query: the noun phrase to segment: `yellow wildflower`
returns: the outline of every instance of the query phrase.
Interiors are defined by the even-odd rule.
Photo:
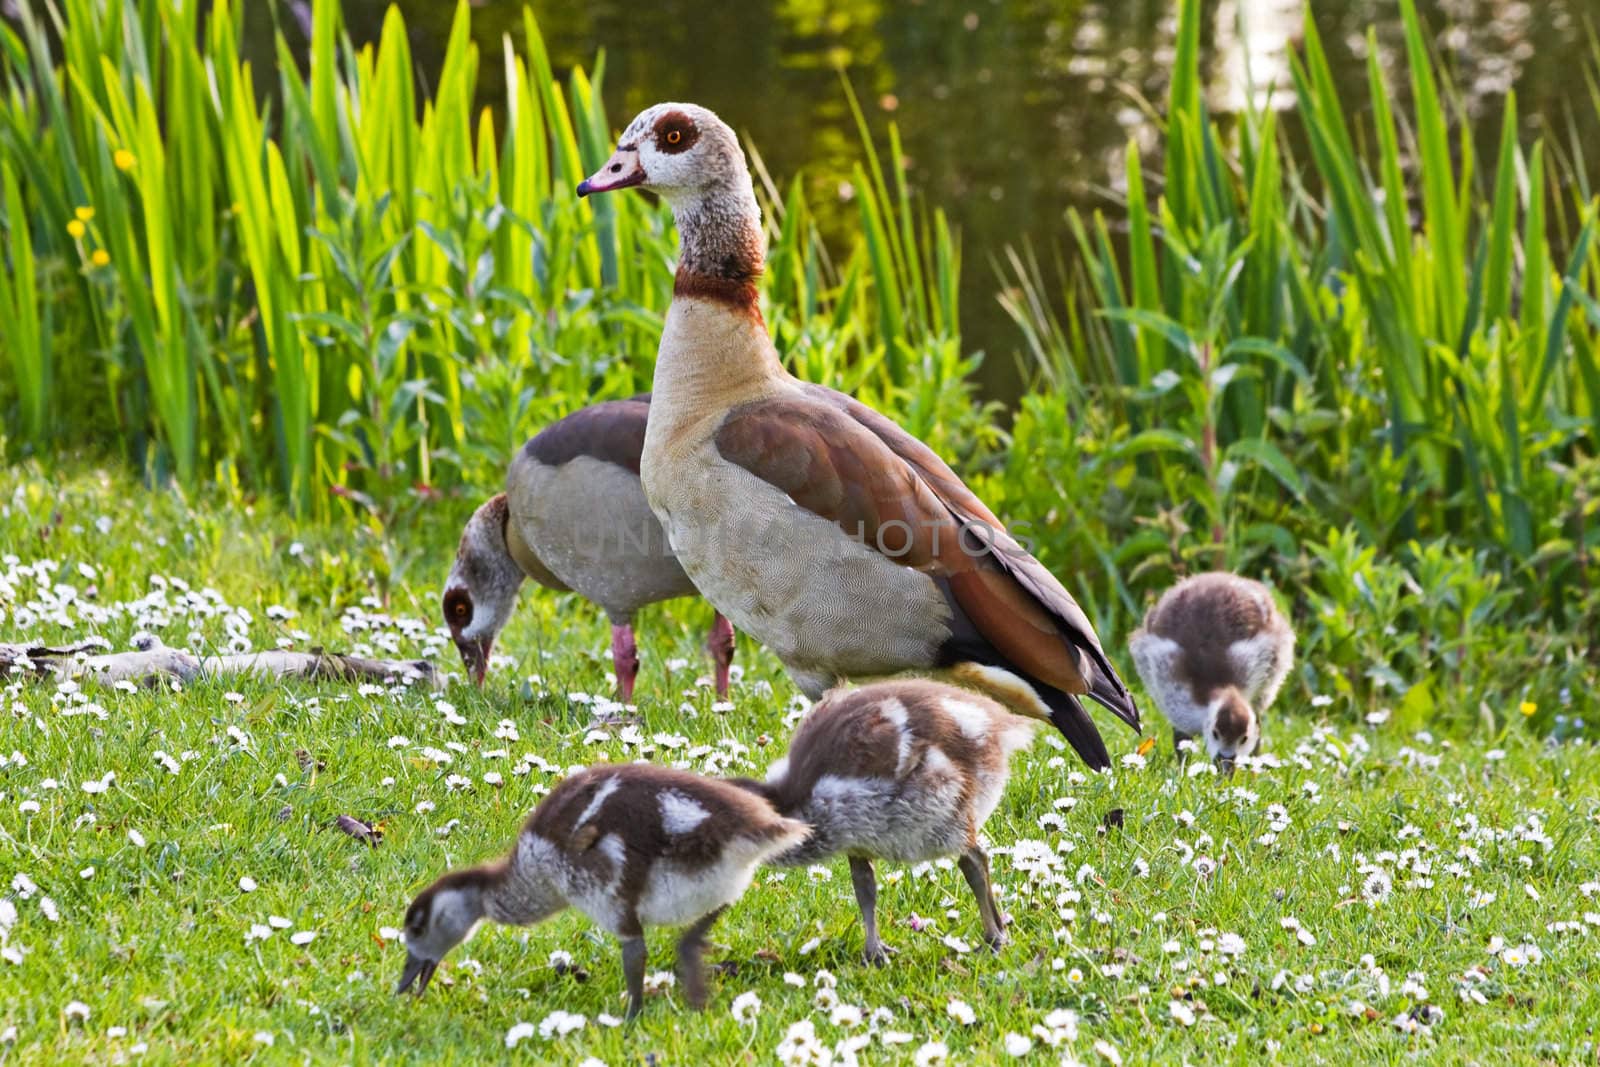
[[[114,152],[113,159],[114,164],[119,170],[126,171],[131,170],[136,164],[137,160],[134,154],[130,151],[126,149],[118,149]]]
[[[1520,706],[1520,710],[1523,716],[1531,716],[1535,714],[1538,709],[1537,703],[1527,701],[1523,701]]]
[[[110,257],[108,252],[103,249],[96,249],[91,255],[91,263],[96,267],[104,267],[110,264]]]
[[[80,206],[75,209],[75,216],[80,221],[86,223],[94,218],[95,214],[95,209],[91,206]]]
[[[83,222],[77,219],[73,219],[68,222],[66,228],[69,235],[75,239],[81,239],[85,234],[86,228]]]

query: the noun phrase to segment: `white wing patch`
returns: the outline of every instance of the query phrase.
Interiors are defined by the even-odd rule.
[[[1254,706],[1274,673],[1281,640],[1280,634],[1265,630],[1249,638],[1232,643],[1227,651],[1229,663],[1233,671],[1243,682],[1240,688],[1244,691],[1247,700]]]
[[[620,891],[627,851],[625,842],[619,834],[612,833],[601,838],[594,846],[594,850],[611,862],[613,868],[609,878],[602,879],[591,873],[580,872],[562,859],[553,867],[552,875],[564,891],[568,902],[604,929],[614,934],[620,934],[626,910]]]
[[[936,745],[930,745],[925,751],[923,759],[923,768],[928,775],[953,776],[957,774],[955,766],[946,753]]]
[[[967,777],[941,748],[930,744],[925,750],[919,771],[908,790],[917,789],[917,809],[921,814],[921,821],[927,824],[923,832],[931,832],[935,822],[948,823],[955,819],[960,808],[961,793],[970,783]]]
[[[1002,758],[1008,758],[1012,753],[1028,747],[1032,742],[1036,733],[1037,721],[1011,715],[1004,718],[1001,724],[1000,742],[1002,751]]]
[[[988,736],[991,726],[991,715],[983,708],[969,702],[946,697],[941,699],[940,704],[942,709],[956,724],[963,734],[975,741],[982,741]]]
[[[626,858],[626,844],[620,835],[613,833],[605,836],[595,846],[598,851],[610,859],[620,874]]]
[[[692,831],[710,817],[710,812],[698,802],[676,790],[666,790],[659,794],[658,800],[661,812],[663,829],[670,834],[684,834]]]
[[[589,803],[574,824],[574,829],[581,827],[597,814],[604,803],[619,787],[619,779],[614,775],[603,779],[597,788]]]
[[[877,705],[877,712],[898,731],[897,764],[895,772],[896,779],[902,775],[911,752],[914,737],[908,725],[908,711],[899,699],[892,697],[887,697]]]
[[[1181,646],[1167,638],[1141,630],[1135,633],[1128,643],[1137,670],[1149,694],[1165,716],[1181,732],[1196,736],[1205,729],[1208,714],[1206,706],[1196,703],[1190,684],[1175,675],[1182,652]]]

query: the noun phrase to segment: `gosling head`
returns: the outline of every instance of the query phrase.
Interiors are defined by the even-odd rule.
[[[445,584],[442,600],[443,619],[474,683],[482,685],[495,638],[504,627],[514,607],[524,574],[507,549],[506,534],[509,510],[503,493],[481,506],[467,523],[461,538],[456,559]]]
[[[1236,687],[1227,686],[1217,691],[1209,705],[1206,725],[1203,736],[1209,755],[1226,769],[1231,769],[1236,759],[1253,754],[1260,741],[1259,722],[1254,711]]]
[[[474,868],[447,874],[421,892],[407,910],[404,926],[408,958],[395,994],[405,993],[414,983],[416,996],[422,996],[442,958],[457,945],[468,939],[485,914],[483,899],[484,871]]]
[[[692,201],[721,186],[748,188],[750,182],[744,156],[734,132],[709,109],[686,103],[658,103],[641,112],[624,131],[612,156],[595,174],[577,186],[579,196],[633,187],[655,190],[675,206],[681,202]]]

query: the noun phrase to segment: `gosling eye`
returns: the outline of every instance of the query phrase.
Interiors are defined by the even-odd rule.
[[[682,140],[682,131],[674,129],[670,131],[666,134],[667,143],[674,146],[679,144]]]

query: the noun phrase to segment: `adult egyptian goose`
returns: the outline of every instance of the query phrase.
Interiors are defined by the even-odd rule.
[[[847,856],[865,934],[864,956],[868,963],[883,964],[889,955],[877,928],[874,859],[911,864],[954,855],[975,897],[986,941],[996,948],[1004,942],[1004,919],[992,895],[987,855],[979,842],[979,831],[1000,800],[1007,780],[1009,756],[1032,741],[1036,721],[1016,716],[985,696],[928,680],[907,678],[829,694],[802,720],[785,756],[770,766],[766,782],[732,780],[766,798],[781,813],[812,825],[812,835],[799,845],[766,861],[773,866],[812,864],[841,853]]]
[[[1293,663],[1294,635],[1265,585],[1230,573],[1210,572],[1190,576],[1166,592],[1146,615],[1143,626],[1131,636],[1129,645],[1137,670],[1153,700],[1173,725],[1174,744],[1199,735],[1213,758],[1224,763],[1255,752],[1260,740],[1259,715],[1272,703]]]
[[[656,104],[632,120],[607,164],[578,187],[579,196],[636,186],[660,192],[674,212],[680,238],[679,265],[658,356],[641,472],[646,494],[688,576],[714,606],[776,653],[804,692],[814,699],[840,680],[940,669],[1026,713],[1050,719],[1091,766],[1109,766],[1105,745],[1077,697],[1088,695],[1137,728],[1138,712],[1082,610],[1057,580],[1001,528],[1001,523],[936,454],[888,419],[839,392],[795,379],[783,369],[759,312],[756,279],[763,267],[764,237],[746,162],[732,131],[704,107]]]
[[[557,591],[574,591],[600,606],[611,622],[614,667],[622,701],[631,699],[640,662],[631,622],[645,604],[697,594],[694,585],[669,550],[661,527],[648,505],[638,476],[650,405],[649,395],[585,407],[550,425],[525,444],[509,465],[505,491],[482,505],[466,525],[441,601],[444,619],[469,671],[481,685],[494,641],[509,617],[525,577]],[[716,693],[726,696],[736,637],[730,624],[718,613],[705,646],[714,659]]]
[[[705,935],[720,913],[742,895],[759,863],[798,844],[810,831],[802,822],[780,816],[761,797],[722,781],[664,767],[632,764],[588,768],[561,781],[534,810],[508,855],[497,861],[445,874],[414,898],[405,915],[407,958],[397,994],[416,984],[417,996],[425,990],[440,960],[483,920],[530,926],[571,905],[621,941],[630,1019],[642,1006],[646,956],[645,927],[689,925],[677,944],[678,965],[686,1002],[703,1008],[706,994],[701,958]]]

